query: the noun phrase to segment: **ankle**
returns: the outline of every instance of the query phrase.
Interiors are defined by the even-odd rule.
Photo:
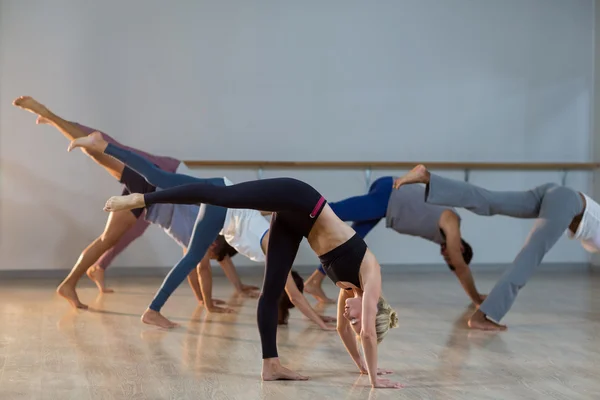
[[[280,365],[279,358],[277,357],[272,357],[274,358],[269,358],[263,359],[263,367],[272,368],[276,367]]]

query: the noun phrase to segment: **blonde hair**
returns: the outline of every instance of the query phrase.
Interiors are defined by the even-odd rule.
[[[390,329],[398,327],[399,320],[396,312],[387,302],[383,297],[380,297],[377,306],[377,311],[375,325],[376,335],[378,345],[382,341],[387,334]]]

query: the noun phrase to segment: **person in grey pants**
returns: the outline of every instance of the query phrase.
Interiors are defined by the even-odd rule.
[[[535,219],[534,225],[522,249],[494,287],[469,320],[469,328],[485,330],[505,330],[506,326],[499,324],[500,320],[506,315],[514,302],[520,289],[526,284],[545,255],[554,245],[566,230],[570,237],[581,240],[587,251],[598,251],[600,247],[600,205],[582,193],[566,187],[551,183],[547,183],[526,191],[492,191],[461,181],[446,178],[430,173],[423,165],[419,165],[408,173],[394,182],[394,188],[411,183],[426,183],[425,199],[426,203],[464,208],[478,215],[501,215],[524,219]]]

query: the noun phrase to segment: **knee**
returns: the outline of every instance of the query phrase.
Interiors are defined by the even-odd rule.
[[[276,306],[280,297],[281,297],[281,293],[279,294],[275,293],[275,291],[271,290],[264,290],[266,288],[263,288],[263,290],[258,299],[259,305],[260,306],[264,307],[268,307],[273,305]]]
[[[124,233],[125,232],[104,232],[99,238],[100,242],[104,245],[109,247],[114,245],[123,237]]]
[[[553,203],[560,206],[561,209],[569,209],[570,204],[578,205],[581,201],[579,196],[577,192],[572,189],[565,186],[561,186],[554,184],[548,184],[545,194],[544,199],[544,203]],[[576,206],[575,209],[579,209]]]

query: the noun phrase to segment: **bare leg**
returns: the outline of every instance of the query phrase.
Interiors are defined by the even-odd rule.
[[[125,211],[111,214],[108,220],[103,234],[88,246],[81,254],[77,262],[65,280],[61,283],[57,289],[57,293],[70,302],[73,307],[77,308],[86,309],[86,305],[80,302],[75,289],[78,282],[86,272],[99,258],[102,254],[115,244],[136,221],[135,217],[130,211]]]
[[[32,98],[28,96],[21,96],[13,102],[15,106],[38,115],[36,124],[48,124],[54,127],[62,133],[68,140],[72,141],[80,138],[84,138],[88,135],[77,126],[77,125],[65,120],[53,113],[43,105]],[[119,180],[123,169],[123,164],[111,157],[106,155],[101,152],[96,152],[88,150],[83,150],[86,154],[103,167],[107,169],[109,173]]]
[[[310,294],[314,297],[320,302],[328,304],[331,303],[335,303],[335,301],[327,297],[325,293],[322,288],[322,283],[325,276],[319,270],[315,270],[311,276],[307,280],[304,285],[304,291]]]
[[[104,273],[114,259],[126,249],[129,245],[142,236],[150,224],[144,218],[138,217],[135,223],[118,241],[118,242],[102,255],[87,272],[88,277],[97,285],[101,293],[110,293],[114,291],[105,287],[104,277]]]

